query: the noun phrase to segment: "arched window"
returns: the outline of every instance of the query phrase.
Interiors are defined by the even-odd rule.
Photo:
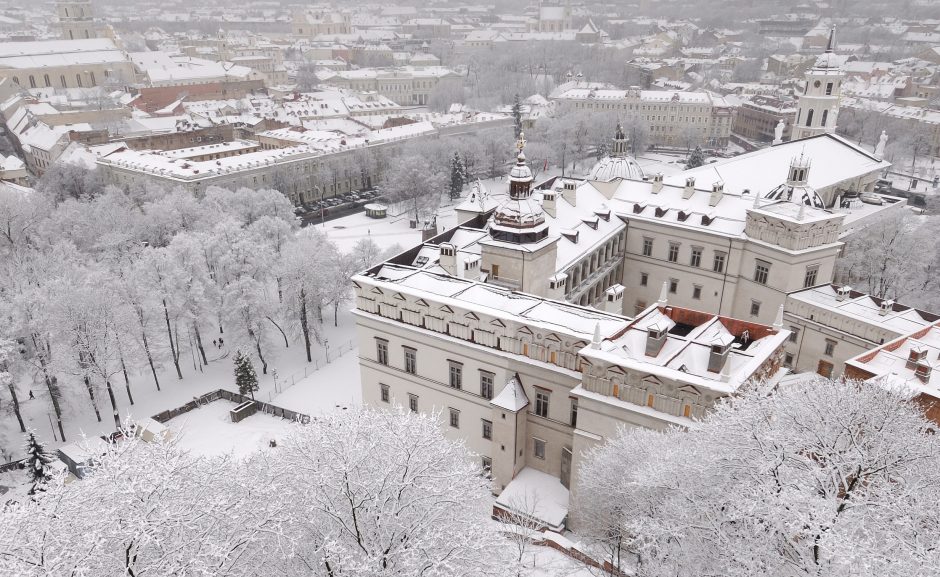
[[[17,76],[13,76],[13,80],[14,84],[18,85],[20,84],[19,80]]]
[[[83,85],[82,80],[80,72],[79,74],[76,74],[76,83],[78,87],[82,87]]]
[[[821,126],[825,127],[827,124],[828,110],[824,110],[822,116],[821,122]]]
[[[29,75],[29,80],[30,88],[36,88],[36,84],[35,79],[33,75]]]
[[[51,82],[50,78],[48,74],[44,74],[44,81],[45,87],[51,87]]]
[[[89,72],[91,83],[92,86],[96,86],[97,85],[95,75],[93,71]]]
[[[61,88],[67,88],[67,83],[65,75],[60,75],[60,78]]]
[[[807,127],[811,127],[814,114],[814,110],[810,109],[808,112],[806,120],[806,125]]]

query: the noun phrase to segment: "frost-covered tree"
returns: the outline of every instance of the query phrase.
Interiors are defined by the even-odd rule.
[[[440,164],[429,162],[428,158],[412,153],[406,153],[399,157],[387,173],[381,190],[392,202],[399,203],[409,212],[420,228],[435,215],[440,204],[441,196],[447,189],[447,174]]]
[[[461,443],[443,438],[437,417],[402,411],[356,410],[322,416],[309,426],[299,427],[277,452],[271,471],[283,486],[292,488],[291,501],[303,515],[294,516],[290,534],[297,536],[296,560],[310,575],[337,577],[353,576],[462,577],[509,574],[513,569],[512,561],[505,559],[503,539],[487,524],[491,504],[489,483]]]
[[[242,354],[242,351],[237,351],[234,357],[233,363],[234,365],[235,383],[241,395],[250,395],[254,400],[254,392],[259,390],[258,380],[256,372],[250,358]]]
[[[700,146],[696,146],[692,151],[689,156],[686,165],[686,169],[696,168],[704,165],[705,161],[704,153]]]
[[[514,135],[517,139],[522,132],[522,105],[518,92],[514,96],[511,112],[514,120]]]
[[[44,444],[38,439],[34,430],[28,430],[26,434],[25,445],[25,467],[31,486],[29,492],[30,496],[38,492],[44,490],[44,486],[52,477],[53,472],[50,466],[57,458],[47,452]]]
[[[27,432],[20,410],[19,401],[12,371],[12,365],[14,358],[16,347],[14,342],[8,339],[0,338],[0,388],[5,389],[9,392],[11,400],[11,405],[19,425],[21,432]]]
[[[464,169],[458,152],[455,152],[451,164],[450,187],[450,197],[452,200],[460,197],[462,193],[465,181]]]
[[[934,465],[940,456],[940,442],[919,406],[909,399],[909,392],[849,381],[829,381],[821,378],[771,391],[754,389],[717,407],[714,413],[689,431],[654,432],[630,429],[589,452],[579,471],[574,512],[608,552],[623,547],[637,555],[636,574],[641,577],[719,575],[730,577],[764,575],[833,577],[886,574],[909,577],[927,577],[940,571],[940,523],[935,510],[940,498],[940,471]]]

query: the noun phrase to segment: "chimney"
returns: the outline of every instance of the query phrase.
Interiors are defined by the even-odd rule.
[[[605,311],[616,314],[623,314],[623,296],[625,289],[625,287],[619,284],[614,284],[605,291]]]
[[[728,357],[733,339],[730,335],[726,335],[729,339],[711,343],[707,370],[712,373],[721,373],[727,362]]]
[[[554,190],[549,189],[542,192],[542,207],[545,213],[554,218],[556,217],[556,194]]]
[[[660,307],[665,307],[668,302],[668,282],[664,282],[662,286],[660,296],[657,302]]]
[[[439,264],[450,276],[457,276],[456,265],[456,249],[454,245],[450,243],[442,243],[439,248],[440,249]]]
[[[683,199],[689,199],[694,193],[695,181],[695,177],[688,177],[686,180],[685,187],[683,193]]]
[[[646,342],[645,352],[646,356],[655,357],[660,353],[666,341],[667,333],[667,325],[663,319],[661,321],[651,326],[647,330],[648,334]]]
[[[710,196],[709,202],[709,206],[713,207],[717,205],[723,197],[723,193],[724,183],[720,181],[713,183],[712,192]]]
[[[881,304],[879,314],[882,316],[886,316],[889,312],[893,311],[894,300],[884,300]]]
[[[927,349],[924,345],[917,343],[912,345],[909,353],[909,357],[906,364],[906,368],[913,369],[920,364],[926,361]]]
[[[565,295],[568,275],[565,273],[559,273],[549,278],[550,289],[547,297],[552,299],[563,300]]]
[[[932,367],[930,363],[926,361],[923,361],[916,364],[915,375],[921,382],[925,383],[929,382],[932,371]]]
[[[563,196],[567,201],[567,202],[573,206],[576,206],[577,200],[577,196],[576,183],[571,180],[563,180]]]
[[[595,327],[594,334],[592,338],[591,349],[600,349],[601,344],[602,340],[601,335],[600,323],[598,322]]]
[[[842,286],[837,289],[836,298],[837,301],[844,301],[848,296],[852,288],[848,286]]]
[[[657,194],[662,191],[663,183],[663,173],[660,172],[652,176],[652,193]]]

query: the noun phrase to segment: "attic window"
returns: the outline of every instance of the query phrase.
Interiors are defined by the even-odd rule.
[[[658,218],[662,217],[667,213],[669,209],[665,208],[657,207],[655,210],[655,216]]]
[[[583,222],[593,229],[593,230],[597,230],[599,223],[597,218],[592,218],[594,219],[583,219]]]
[[[606,211],[595,211],[597,212],[593,213],[602,219],[606,222],[610,220],[610,211],[608,210]]]
[[[677,217],[679,222],[685,222],[689,217],[691,213],[681,210],[680,210]]]
[[[707,215],[703,215],[701,221],[702,226],[706,226],[710,225],[713,220],[713,218]]]
[[[429,260],[427,256],[422,255],[417,258],[415,262],[415,266],[421,267],[425,265],[428,261]]]
[[[573,243],[577,244],[579,235],[579,231],[566,231],[561,233],[565,238]]]
[[[638,214],[642,213],[645,208],[645,206],[641,204],[637,203],[636,203],[633,208],[633,213]]]

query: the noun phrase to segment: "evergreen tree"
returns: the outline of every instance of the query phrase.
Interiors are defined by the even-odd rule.
[[[250,395],[254,401],[253,393],[259,390],[258,379],[255,369],[249,357],[241,353],[241,351],[237,351],[234,358],[235,372],[235,381],[240,394],[245,395]]]
[[[28,430],[26,437],[26,456],[25,466],[32,486],[29,491],[30,496],[43,490],[43,485],[52,478],[52,471],[49,465],[57,459],[54,456],[46,452],[45,447],[39,440],[33,430]]]
[[[703,152],[700,146],[696,146],[690,155],[687,162],[686,169],[694,168],[702,166],[705,164],[705,157]]]
[[[460,197],[465,183],[465,171],[458,152],[455,152],[453,157],[452,166],[450,188],[450,193],[451,199],[456,199]]]
[[[515,94],[512,109],[512,113],[514,120],[514,125],[515,137],[518,138],[522,131],[522,108],[520,99],[518,94]]]

